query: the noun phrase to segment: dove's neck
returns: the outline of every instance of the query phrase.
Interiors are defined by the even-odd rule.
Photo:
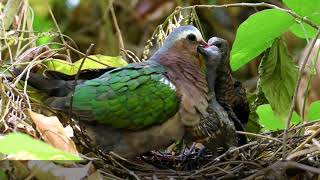
[[[163,46],[155,52],[149,59],[150,60],[156,61],[160,59],[161,56],[165,56],[168,52],[169,51],[169,47]]]
[[[208,84],[209,92],[214,92],[215,90],[215,83],[217,75],[217,71],[216,73],[217,69],[216,66],[210,67],[212,66],[208,66],[207,68],[206,66],[206,77]]]
[[[166,75],[171,82],[176,86],[177,94],[181,96],[182,98],[181,104],[186,110],[192,114],[198,112],[205,113],[208,105],[207,98],[208,89],[206,77],[204,72],[198,62],[198,58],[196,57],[195,53],[189,52],[188,49],[184,49],[182,45],[180,44],[166,50],[160,50],[155,53],[150,59],[150,60],[158,63],[168,69]]]

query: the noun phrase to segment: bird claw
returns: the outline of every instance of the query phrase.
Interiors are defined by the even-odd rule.
[[[204,155],[205,150],[205,146],[199,147],[197,147],[197,143],[193,142],[190,148],[184,151],[179,155],[177,157],[180,161],[184,162],[191,157],[195,157],[193,159],[197,160],[200,157]]]
[[[204,146],[202,147],[201,147],[197,153],[197,154],[195,158],[196,159],[200,158],[199,157],[204,155],[205,150],[205,146]]]

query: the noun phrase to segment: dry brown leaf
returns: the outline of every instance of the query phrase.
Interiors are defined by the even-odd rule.
[[[15,127],[20,131],[18,132],[24,132],[29,135],[33,137],[36,137],[36,132],[32,126],[28,124],[23,121],[19,122],[18,122]]]
[[[20,62],[19,63],[32,61],[33,59],[37,57],[39,59],[44,59],[48,58],[53,57],[64,59],[63,56],[58,54],[50,49],[49,46],[40,46],[32,48],[31,48],[27,50],[20,55],[16,58],[16,62]]]
[[[48,143],[55,147],[64,151],[72,153],[78,155],[78,152],[76,148],[75,144],[71,138],[67,135],[71,133],[67,132],[56,116],[52,116],[48,117],[41,114],[36,113],[29,109],[28,111],[29,115],[35,124],[43,139]],[[69,132],[70,128],[66,128],[68,129]]]

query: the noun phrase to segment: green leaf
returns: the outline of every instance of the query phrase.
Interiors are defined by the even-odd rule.
[[[286,120],[283,120],[276,116],[269,103],[264,105],[262,105],[258,106],[257,111],[257,113],[259,117],[259,122],[262,127],[263,125],[263,131],[273,131],[285,129],[286,125]],[[294,112],[291,120],[292,124],[298,124],[300,121],[301,123],[301,118],[299,116],[296,112]]]
[[[309,121],[315,120],[319,120],[320,118],[320,101],[316,101],[312,103],[309,109],[308,118]]]
[[[291,25],[290,31],[298,37],[301,38],[311,38],[315,37],[315,36],[317,32],[317,30],[309,25],[305,23],[299,24],[300,23],[295,23],[292,27]]]
[[[292,10],[301,16],[307,18],[316,24],[320,25],[320,1],[318,0],[283,0],[284,3]],[[312,38],[314,37],[316,33],[316,29],[305,23],[299,24],[297,21],[290,29],[295,35],[301,38]]]
[[[237,31],[236,38],[231,51],[231,66],[233,70],[237,70],[252,60],[259,55],[265,50],[270,47],[274,39],[278,37],[289,29],[294,23],[294,18],[287,13],[276,9],[269,9],[258,12],[252,15],[245,21],[241,24]]]
[[[81,70],[92,69],[101,69],[113,67],[122,67],[128,64],[127,63],[127,62],[120,57],[115,57],[100,55],[91,55],[86,58]],[[43,62],[48,68],[50,70],[57,71],[64,74],[71,75],[75,75],[78,71],[82,62],[82,59],[79,60],[73,63],[69,63],[66,61],[58,59],[50,59]]]
[[[81,160],[81,158],[75,155],[62,151],[51,146],[41,141],[34,139],[27,135],[22,133],[12,133],[7,135],[0,138],[0,153],[1,153],[15,157],[20,157],[17,159],[30,160]]]
[[[282,118],[286,118],[288,114],[291,104],[293,94],[297,79],[298,73],[298,68],[294,63],[283,41],[277,40],[273,44],[261,62],[259,69],[260,83],[262,90],[266,97],[272,108],[278,116]]]
[[[298,14],[304,17],[306,16],[307,17],[311,15],[315,15],[315,14],[320,12],[320,1],[318,0],[283,0],[284,3],[291,9]],[[319,14],[318,15],[319,17]]]

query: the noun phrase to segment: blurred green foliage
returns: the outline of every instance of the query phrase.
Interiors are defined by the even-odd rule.
[[[308,120],[312,121],[313,120],[320,120],[320,101],[316,101],[312,103],[309,110],[308,116]]]

